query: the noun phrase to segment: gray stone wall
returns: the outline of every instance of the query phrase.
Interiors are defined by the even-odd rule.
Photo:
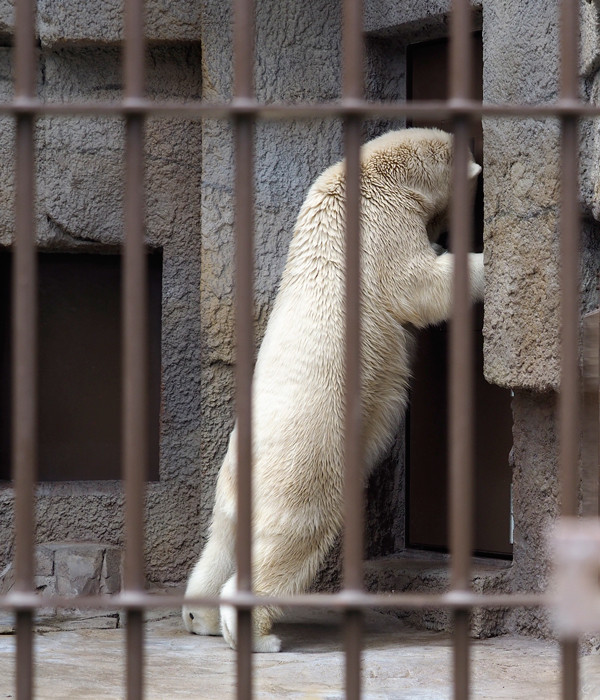
[[[560,183],[559,124],[557,119],[509,119],[484,119],[485,253],[486,273],[485,326],[485,371],[487,380],[514,389],[513,507],[515,520],[512,586],[515,591],[543,591],[548,586],[550,563],[546,539],[560,511],[558,467],[557,410],[560,379],[560,263],[559,214]],[[491,102],[542,103],[557,100],[559,85],[558,3],[502,1],[483,3],[484,79],[484,99]],[[581,271],[582,313],[598,306],[599,241],[597,168],[598,156],[597,122],[581,122]],[[598,45],[598,4],[582,2],[581,96],[597,104],[599,54]],[[552,634],[547,615],[543,611],[525,610],[513,613],[512,621],[517,630],[538,635]]]
[[[147,128],[147,243],[163,249],[163,392],[160,481],[149,485],[146,510],[148,579],[163,583],[181,583],[204,541],[211,511],[214,483],[233,421],[234,311],[233,268],[233,156],[231,127],[226,121],[149,120]],[[540,590],[546,585],[548,565],[542,536],[558,511],[555,414],[559,356],[558,129],[556,119],[485,119],[484,142],[486,297],[485,322],[485,372],[491,382],[514,388],[514,474],[515,558],[508,579],[515,590]],[[114,250],[121,239],[123,124],[118,118],[40,118],[37,131],[37,219],[40,244],[53,250]],[[313,178],[341,156],[341,126],[332,119],[259,123],[256,130],[256,274],[254,314],[259,343],[275,294],[298,209]],[[261,101],[315,102],[339,98],[341,79],[340,7],[325,0],[257,2],[256,95]],[[148,94],[157,99],[202,99],[218,101],[231,98],[231,20],[229,4],[215,0],[193,3],[148,0]],[[40,49],[39,95],[48,100],[100,100],[120,97],[122,86],[119,63],[122,28],[120,4],[114,0],[88,5],[72,0],[40,0],[38,22]],[[534,102],[556,99],[558,82],[557,2],[496,0],[475,4],[474,28],[483,27],[485,101]],[[449,0],[367,1],[367,95],[375,99],[404,97],[406,43],[447,35]],[[77,540],[122,545],[122,493],[118,483],[43,484],[38,493],[38,541]],[[596,122],[582,124],[582,198],[584,213],[582,270],[583,310],[597,306],[600,133]],[[376,473],[371,489],[369,554],[374,556],[403,547],[402,449]],[[582,93],[593,103],[600,99],[598,4],[583,2]],[[12,243],[14,185],[11,156],[0,160],[0,247]],[[0,572],[12,556],[12,490],[0,488]],[[11,53],[0,46],[0,100],[12,95]],[[514,617],[517,628],[534,633],[548,632],[546,619],[526,611]],[[0,44],[6,44],[14,29],[12,2],[0,0]],[[9,156],[13,153],[13,123],[0,117],[0,149]],[[395,124],[375,120],[365,125],[365,137],[373,136]],[[382,481],[395,485],[387,491],[376,484]]]
[[[149,118],[146,131],[147,244],[163,250],[161,458],[160,481],[148,485],[146,516],[146,555],[148,579],[165,583],[181,581],[187,571],[201,526],[198,501],[203,482],[198,478],[201,451],[199,429],[201,418],[200,363],[200,292],[202,129],[199,121]],[[37,222],[39,244],[47,250],[115,252],[122,236],[122,207],[124,131],[121,119],[104,117],[50,117],[38,120],[36,134],[37,160]],[[118,99],[122,88],[120,49],[102,34],[76,38],[66,26],[53,39],[40,24],[43,47],[39,59],[39,93],[43,100],[57,101]],[[41,484],[38,490],[37,519],[37,540],[86,540],[122,546],[123,498],[120,484],[115,482]],[[202,62],[199,42],[181,41],[189,36],[182,31],[178,41],[149,47],[147,92],[151,98],[175,100],[198,99],[202,97]],[[0,246],[10,246],[13,228],[12,121],[4,118],[0,123],[0,142],[7,157],[2,159],[0,197]],[[0,487],[0,520],[3,532],[12,533],[12,488]],[[11,96],[11,67],[9,50],[0,48],[0,98]],[[11,534],[0,541],[0,569],[12,555],[13,540]]]
[[[511,119],[484,119],[485,246],[486,262],[485,364],[486,377],[492,382],[511,387],[519,386],[537,390],[557,387],[559,374],[558,332],[559,326],[559,257],[557,229],[560,172],[557,121],[548,119]],[[484,5],[483,20],[484,68],[484,98],[492,102],[536,103],[553,101],[558,95],[558,51],[557,4],[544,2],[523,3],[504,0]]]
[[[89,45],[116,43],[123,38],[123,8],[120,0],[101,0],[92,6],[78,0],[38,0],[37,26],[40,43],[45,47],[68,44]],[[202,7],[201,3],[189,3],[184,0],[149,0],[145,3],[146,19],[146,36],[150,41],[165,42],[198,41]],[[1,0],[0,5],[0,35],[13,36],[15,16],[14,9],[14,0]]]
[[[233,148],[231,131],[226,123],[208,120],[203,123],[202,140],[203,173],[202,177],[201,348],[202,363],[201,380],[203,389],[201,434],[202,456],[196,476],[204,482],[200,503],[203,538],[212,506],[214,481],[224,453],[233,418],[234,306],[233,271]],[[334,121],[293,121],[262,123],[257,126],[255,144],[256,164],[255,196],[256,248],[255,281],[255,318],[257,341],[261,338],[274,297],[298,210],[312,180],[327,166],[341,157],[341,129]],[[340,89],[340,20],[337,8],[324,0],[313,0],[302,4],[270,0],[257,4],[256,33],[256,97],[263,101],[318,101],[336,99]],[[205,3],[202,30],[204,98],[210,100],[228,99],[231,95],[231,68],[230,15],[226,4],[212,0]],[[197,539],[195,551],[200,552],[201,540]]]
[[[547,539],[552,525],[559,514],[557,413],[557,395],[552,391],[542,394],[525,390],[518,390],[513,401],[514,426],[513,471],[514,531],[514,547],[512,577],[512,587],[515,592],[542,592],[548,586],[550,574],[550,560],[548,554]],[[551,633],[550,621],[545,610],[516,610],[513,614],[513,622],[517,630],[527,633],[547,635]]]
[[[520,387],[537,391],[557,389],[559,384],[560,262],[558,223],[560,190],[559,123],[551,118],[521,119],[484,119],[485,245],[486,258],[485,373],[489,381],[508,387]],[[554,3],[503,1],[483,4],[484,69],[484,99],[491,102],[534,103],[550,102],[558,98],[559,58],[558,4]],[[582,126],[581,181],[584,220],[582,242],[582,304],[585,311],[598,306],[598,295],[595,280],[598,270],[598,177],[598,123],[584,122]],[[582,2],[582,97],[597,102],[598,66],[598,7],[596,3]]]

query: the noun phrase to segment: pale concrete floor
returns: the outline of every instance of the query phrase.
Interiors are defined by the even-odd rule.
[[[451,641],[446,634],[416,631],[385,615],[369,611],[367,615],[363,668],[364,700],[441,699],[451,698]],[[255,697],[267,700],[283,699],[342,700],[343,657],[340,647],[339,619],[334,613],[312,612],[288,618],[278,626],[284,649],[280,654],[254,655]],[[123,698],[124,634],[123,629],[77,629],[38,633],[35,637],[36,697],[44,699],[92,699]],[[151,620],[146,625],[146,659],[147,697],[152,699],[189,698],[224,700],[234,697],[235,655],[221,639],[192,636],[183,631],[178,614]],[[559,697],[559,656],[556,644],[515,637],[501,637],[473,643],[473,697],[494,700],[507,699],[548,700]],[[14,635],[4,634],[0,636],[0,698],[13,698]],[[582,658],[582,697],[588,700],[600,698],[600,655]]]

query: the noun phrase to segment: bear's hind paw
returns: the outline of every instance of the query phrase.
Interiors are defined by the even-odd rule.
[[[221,611],[221,629],[224,639],[234,651],[237,647],[237,615],[235,609],[229,606],[222,606]],[[281,650],[281,639],[275,635],[270,634],[268,635],[253,635],[253,652],[262,653],[275,653]]]
[[[281,651],[281,639],[277,636],[272,634],[270,635],[265,635],[255,636],[253,642],[253,651],[261,653],[273,653]]]

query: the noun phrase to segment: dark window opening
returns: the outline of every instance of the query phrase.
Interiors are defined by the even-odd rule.
[[[448,427],[447,404],[447,324],[419,332],[407,429],[407,506],[406,539],[408,547],[447,551],[449,543],[447,491]],[[476,307],[473,334],[475,358],[475,548],[477,553],[504,556],[512,555],[510,499],[511,475],[508,458],[512,443],[512,417],[509,391],[486,383],[483,374],[483,308],[481,304]],[[445,100],[448,96],[448,39],[443,39],[409,46],[407,54],[407,98],[417,100]],[[482,36],[479,32],[473,36],[474,48],[473,78],[475,99],[482,99]],[[480,177],[476,199],[474,226],[474,251],[483,251],[483,185]],[[483,135],[480,121],[473,128],[472,149],[476,160],[483,165]],[[452,131],[451,121],[436,120],[413,120],[412,126],[433,126]]]
[[[39,392],[38,407],[38,481],[111,480],[121,478],[121,258],[117,255],[91,254],[39,253],[39,348],[38,371]],[[149,457],[148,480],[159,480],[159,415],[160,411],[162,255],[159,251],[148,254],[149,330]],[[10,283],[11,253],[0,253],[0,480],[11,479],[10,434],[10,333],[11,295]]]

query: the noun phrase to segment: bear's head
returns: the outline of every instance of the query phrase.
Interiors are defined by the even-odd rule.
[[[378,189],[383,183],[393,199],[394,190],[399,196],[397,201],[405,207],[409,201],[425,216],[428,234],[431,241],[435,241],[447,227],[447,217],[452,188],[453,135],[438,129],[410,128],[386,133],[363,146],[362,159],[363,174]],[[469,154],[469,177],[472,202],[475,194],[477,178],[482,169]]]

